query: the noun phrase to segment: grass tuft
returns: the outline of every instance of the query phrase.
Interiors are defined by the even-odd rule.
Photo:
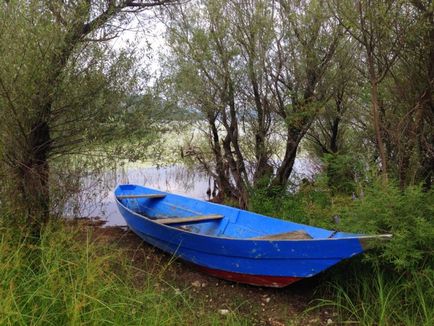
[[[305,312],[307,313],[315,309],[330,308],[335,312],[335,317],[337,324],[351,324],[387,326],[391,325],[426,326],[434,324],[434,308],[433,285],[432,277],[423,274],[415,273],[411,275],[388,275],[378,269],[368,274],[365,270],[353,271],[354,277],[344,282],[341,276],[328,283],[326,298],[315,300],[313,306]]]
[[[46,227],[38,245],[28,245],[26,239],[15,236],[11,230],[3,229],[0,240],[0,306],[0,325],[182,325],[186,324],[203,325],[218,325],[223,323],[230,325],[248,325],[246,321],[242,320],[236,315],[222,316],[215,312],[197,311],[196,306],[188,297],[176,293],[175,288],[167,287],[164,291],[154,288],[155,276],[140,270],[147,279],[138,283],[132,276],[138,272],[121,250],[93,242],[89,233],[67,224]]]

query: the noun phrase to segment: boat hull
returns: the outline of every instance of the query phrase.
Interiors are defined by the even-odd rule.
[[[244,274],[233,272],[221,270],[214,269],[196,265],[199,270],[214,277],[231,281],[239,283],[247,284],[257,286],[270,287],[274,287],[278,288],[285,287],[304,278],[299,277],[281,276],[258,275]]]
[[[288,240],[274,240],[258,239],[253,233],[246,237],[240,238],[231,237],[231,228],[240,233],[254,232],[239,228],[245,213],[254,224],[257,218],[266,225],[260,227],[272,230],[288,224],[278,224],[282,221],[221,205],[209,203],[167,193],[167,197],[163,200],[147,199],[140,203],[142,211],[146,207],[148,215],[160,216],[158,214],[167,210],[175,211],[177,215],[182,215],[179,207],[190,211],[221,214],[225,216],[223,220],[215,222],[204,223],[200,233],[160,224],[151,218],[142,215],[134,209],[133,204],[117,199],[118,208],[131,230],[147,242],[196,266],[201,270],[216,277],[232,281],[260,286],[283,287],[304,278],[313,276],[343,260],[364,251],[358,238],[348,237],[329,239],[325,237],[318,239]],[[332,231],[304,226],[312,234],[326,235],[334,233]],[[140,187],[138,191],[156,191]],[[291,227],[302,228],[303,225],[294,225],[289,223]],[[116,195],[126,193],[117,190]]]

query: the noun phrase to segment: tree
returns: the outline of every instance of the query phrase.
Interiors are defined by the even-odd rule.
[[[346,153],[349,149],[353,132],[357,129],[352,123],[359,115],[361,105],[357,103],[361,93],[359,86],[361,77],[354,63],[354,57],[358,57],[357,49],[354,45],[354,41],[348,37],[340,41],[342,42],[328,71],[327,86],[330,90],[330,97],[315,119],[307,134],[308,147],[314,155],[321,157],[325,154],[331,154]]]
[[[253,187],[285,188],[292,171],[298,147],[321,106],[329,95],[324,85],[324,79],[338,45],[341,34],[337,27],[337,21],[332,19],[321,2],[315,1],[302,2],[290,1],[271,2],[267,1],[229,1],[203,1],[200,6],[178,7],[172,11],[169,29],[169,43],[174,55],[171,64],[171,73],[176,76],[174,86],[185,104],[201,112],[209,127],[207,134],[213,158],[212,163],[206,157],[206,153],[200,150],[190,151],[208,173],[214,176],[223,196],[236,199],[241,207],[246,207],[249,193]]]
[[[336,11],[336,16],[339,20],[341,24],[351,36],[354,39],[360,44],[364,51],[360,59],[364,63],[365,73],[370,85],[372,118],[372,123],[375,133],[376,144],[381,164],[381,168],[383,179],[387,182],[388,165],[387,150],[385,147],[385,131],[383,125],[381,113],[383,109],[381,106],[382,100],[379,91],[379,85],[389,73],[391,68],[395,64],[398,57],[399,50],[402,45],[402,37],[405,33],[405,30],[400,22],[402,3],[398,1],[382,1],[360,0],[355,3],[345,2],[337,2],[333,4]]]
[[[397,139],[406,143],[416,139],[415,150],[408,149],[407,157],[411,157],[412,152],[417,152],[417,160],[416,177],[412,178],[407,175],[411,159],[402,160],[409,163],[403,164],[400,175],[401,185],[407,184],[413,180],[423,180],[425,189],[429,190],[432,186],[434,174],[434,62],[434,9],[432,1],[410,0],[411,7],[406,10],[413,14],[408,16],[412,27],[406,39],[406,45],[400,56],[401,64],[399,68],[401,73],[394,74],[394,80],[396,84],[395,92],[398,103],[406,103],[406,110],[397,128],[401,131]],[[409,126],[410,134],[406,137],[402,137],[403,126]]]
[[[285,121],[287,130],[286,145],[282,163],[278,168],[272,184],[280,187],[285,186],[292,170],[300,143],[306,134],[314,120],[331,95],[328,85],[328,71],[333,69],[333,60],[342,37],[341,29],[337,21],[333,18],[325,5],[319,1],[281,1],[280,15],[282,23],[282,36],[277,43],[276,60],[278,69],[274,81],[276,98],[279,104],[279,114]]]
[[[133,78],[130,73],[131,63],[130,57],[125,54],[106,56],[110,52],[105,42],[116,36],[128,22],[130,15],[144,9],[167,4],[171,0],[147,1],[117,0],[95,1],[82,0],[61,2],[46,0],[13,0],[0,3],[0,51],[1,55],[0,80],[1,133],[0,137],[2,186],[2,205],[6,205],[18,217],[23,217],[26,224],[37,237],[41,226],[50,218],[50,191],[49,187],[50,161],[73,151],[75,147],[97,136],[94,127],[105,118],[106,109],[120,104],[119,95],[132,87]]]

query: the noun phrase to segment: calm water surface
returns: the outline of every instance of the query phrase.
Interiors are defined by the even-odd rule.
[[[143,185],[147,187],[204,200],[208,199],[206,192],[212,182],[206,174],[196,171],[192,171],[180,165],[165,167],[123,167],[115,171],[108,171],[101,175],[86,178],[83,182],[81,191],[71,201],[66,207],[65,212],[67,216],[76,216],[91,218],[98,218],[106,220],[106,226],[121,226],[126,225],[116,206],[113,191],[118,184],[134,184]],[[296,182],[302,178],[311,178],[317,169],[309,160],[303,159],[299,159],[295,161],[293,181]]]

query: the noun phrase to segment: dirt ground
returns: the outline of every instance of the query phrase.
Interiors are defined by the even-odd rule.
[[[250,318],[254,325],[268,325],[272,326],[295,325],[325,325],[334,324],[332,311],[326,309],[304,312],[315,298],[315,290],[321,280],[317,278],[303,280],[281,289],[257,287],[235,283],[215,278],[198,271],[191,265],[176,259],[172,256],[142,241],[137,235],[123,227],[102,227],[101,223],[97,223],[81,221],[86,228],[91,228],[94,240],[117,246],[126,252],[134,265],[138,267],[135,277],[139,283],[144,280],[143,270],[152,275],[155,280],[154,286],[162,288],[169,287],[190,298],[195,302],[205,307],[207,311],[211,310],[223,314],[232,312]]]

